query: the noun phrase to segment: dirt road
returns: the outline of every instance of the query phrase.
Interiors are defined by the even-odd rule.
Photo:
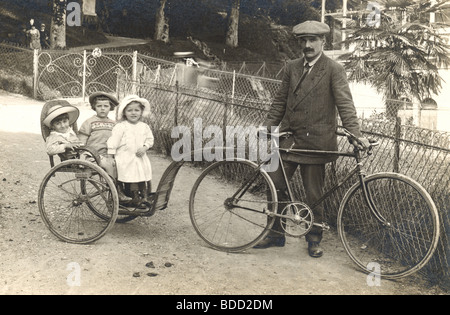
[[[325,254],[321,259],[310,258],[306,252],[306,244],[303,239],[288,239],[286,247],[261,250],[254,249],[238,254],[228,254],[211,249],[197,236],[189,220],[188,207],[189,192],[200,171],[187,165],[182,168],[176,180],[168,209],[159,212],[150,218],[135,220],[125,224],[116,224],[111,231],[98,241],[89,245],[77,245],[62,243],[47,230],[40,217],[37,205],[37,194],[40,182],[50,167],[39,131],[39,115],[42,103],[19,96],[0,91],[0,294],[177,294],[182,295],[237,294],[280,295],[315,294],[446,294],[435,287],[430,288],[418,278],[412,277],[396,281],[381,280],[378,285],[359,272],[347,256],[334,232],[328,232],[323,243]],[[152,152],[151,156],[155,185],[171,161],[167,158]],[[82,119],[93,114],[88,106],[77,104],[82,112]]]

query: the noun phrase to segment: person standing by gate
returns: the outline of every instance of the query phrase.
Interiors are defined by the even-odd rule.
[[[280,147],[292,147],[297,149],[337,151],[337,137],[335,133],[337,125],[337,113],[340,116],[343,126],[358,137],[362,146],[369,146],[368,140],[362,136],[359,125],[354,104],[343,66],[329,58],[323,52],[326,34],[331,30],[327,24],[316,21],[307,21],[297,25],[293,29],[293,33],[298,40],[304,56],[288,63],[280,88],[273,101],[264,124],[269,129],[281,125],[280,131],[291,131],[294,135],[280,142]],[[286,175],[290,180],[299,165],[305,190],[307,204],[312,204],[322,196],[325,178],[325,164],[336,160],[337,156],[294,155],[287,153],[283,158]],[[266,248],[274,246],[284,246],[285,239],[279,219],[277,219],[270,234],[254,248]],[[308,244],[308,252],[311,257],[321,257],[323,253],[320,243],[322,238],[322,228],[314,226],[305,238]],[[269,173],[276,187],[279,201],[289,201],[281,168],[276,171]],[[322,223],[324,212],[323,206],[319,205],[312,210],[316,223]],[[284,209],[278,209],[279,213]]]
[[[49,35],[45,28],[46,27],[44,23],[42,23],[41,26],[40,31],[39,29],[40,35],[40,41],[41,47],[42,49],[46,49],[50,48],[49,37]]]
[[[27,31],[30,41],[30,48],[34,50],[35,49],[41,50],[40,37],[40,33],[33,24],[32,26],[31,24],[31,29]]]

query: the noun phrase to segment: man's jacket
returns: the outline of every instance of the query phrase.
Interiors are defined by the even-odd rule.
[[[269,111],[264,125],[268,127],[280,125],[280,131],[292,131],[295,135],[280,143],[281,147],[290,147],[294,143],[293,148],[304,149],[337,151],[337,137],[335,133],[337,125],[337,114],[339,114],[343,125],[357,137],[361,136],[358,120],[347,79],[344,67],[326,56],[323,53],[300,85],[299,82],[303,72],[304,64],[304,58],[297,59],[288,63],[282,81],[280,88],[275,97]],[[299,156],[290,154],[286,159],[300,163],[313,164],[321,164],[336,160],[338,156],[334,155],[321,156],[309,154],[303,154]]]

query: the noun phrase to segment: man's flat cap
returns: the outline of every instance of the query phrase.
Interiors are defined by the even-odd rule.
[[[306,21],[304,22],[299,24],[293,27],[293,32],[296,37],[311,36],[318,36],[327,34],[331,31],[328,25],[324,23],[317,21]]]

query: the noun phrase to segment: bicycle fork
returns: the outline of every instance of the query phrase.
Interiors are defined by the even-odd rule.
[[[378,210],[373,201],[372,195],[368,187],[367,186],[365,179],[366,175],[363,169],[362,168],[362,164],[360,156],[359,151],[355,154],[356,162],[357,160],[357,165],[355,170],[357,173],[359,180],[360,185],[363,192],[364,198],[365,201],[370,210],[375,217],[383,226],[387,227],[391,227],[391,223],[388,222],[381,214]]]

